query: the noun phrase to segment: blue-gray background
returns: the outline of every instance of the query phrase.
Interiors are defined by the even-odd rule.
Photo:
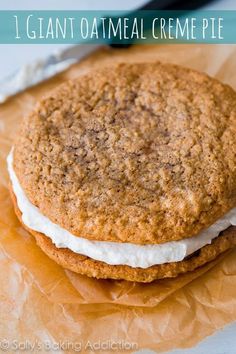
[[[26,0],[0,0],[0,10],[74,10],[72,9],[81,10],[104,10],[130,10],[143,5],[147,1],[143,0],[58,0],[42,0],[38,1]],[[21,45],[20,47],[16,45],[0,45],[0,79],[9,74],[21,66],[36,59],[45,57],[52,52],[65,47],[64,45]],[[236,354],[236,324],[231,324],[212,336],[207,338],[196,347],[191,349],[173,351],[167,354]],[[211,2],[202,9],[226,10],[236,10],[236,0],[216,0]],[[147,350],[147,349],[139,352],[145,354],[153,352]]]
[[[0,0],[0,10],[55,10],[53,9],[62,10],[96,10],[94,9],[101,10],[105,9],[108,10],[130,10],[141,6],[147,2],[146,0],[121,0],[117,1],[107,0],[42,0],[38,1],[26,0]],[[21,49],[16,45],[0,45],[0,79],[9,74],[16,69],[26,63],[30,62],[35,59],[41,58],[46,56],[50,53],[66,46],[63,45],[21,45]],[[212,9],[219,10],[236,9],[236,0],[216,0],[211,2],[202,9]]]

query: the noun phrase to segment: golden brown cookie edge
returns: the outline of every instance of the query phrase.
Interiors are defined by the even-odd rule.
[[[64,217],[65,213],[58,212],[57,215],[50,214],[53,209],[51,206],[51,201],[46,203],[45,198],[40,206],[43,213],[56,223],[65,228],[76,236],[80,236],[92,240],[118,242],[129,242],[137,244],[162,243],[172,241],[176,241],[185,238],[192,237],[192,235],[197,235],[203,229],[210,226],[215,221],[221,217],[235,205],[235,198],[230,199],[228,195],[223,204],[223,199],[221,195],[221,202],[218,206],[216,212],[204,213],[204,218],[198,222],[199,218],[196,219],[191,227],[189,222],[186,223],[188,227],[184,229],[183,226],[174,229],[170,229],[170,234],[165,229],[163,234],[160,230],[159,235],[154,234],[146,229],[142,238],[135,227],[131,227],[129,230],[128,227],[124,227],[121,231],[117,231],[119,227],[114,227],[114,223],[104,223],[107,225],[109,224],[110,230],[116,230],[116,233],[105,232],[101,225],[97,224],[88,230],[85,228],[85,224],[79,223],[78,224],[75,231]],[[156,64],[171,68],[177,70],[183,70],[187,73],[192,74],[198,80],[207,80],[215,85],[216,90],[226,89],[228,95],[236,92],[231,87],[204,73],[188,68],[181,66],[168,63],[156,62]],[[60,91],[60,89],[77,81],[79,79],[75,79],[61,85],[39,102],[42,103]],[[32,187],[31,194],[27,189],[28,196],[32,203],[37,204],[34,200],[34,184]],[[22,179],[24,174],[21,175],[17,169],[17,160],[16,158],[15,172],[23,186]],[[126,66],[125,62],[116,65],[116,67],[121,67]],[[134,63],[130,66],[140,65],[147,64],[145,63]],[[107,66],[99,70],[100,74],[103,71],[107,70]],[[85,78],[89,77],[92,73],[86,73],[84,77]],[[16,143],[15,152],[17,151],[17,145]],[[157,232],[158,228],[153,231]],[[231,194],[235,196],[235,192]]]
[[[131,281],[147,283],[159,279],[175,277],[180,274],[192,271],[215,259],[219,255],[236,245],[236,227],[231,227],[224,231],[221,235],[214,239],[212,243],[201,248],[200,253],[189,257],[184,260],[179,262],[167,263],[153,266],[145,269],[141,268],[135,268],[125,265],[110,265],[100,261],[94,260],[88,257],[75,253],[67,248],[57,248],[48,237],[41,233],[29,229],[22,221],[22,214],[18,207],[16,198],[10,185],[10,192],[16,214],[23,227],[34,236],[38,245],[47,256],[63,267],[77,273],[92,277],[106,279],[121,279]]]

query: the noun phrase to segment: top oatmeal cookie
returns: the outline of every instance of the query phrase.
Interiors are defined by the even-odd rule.
[[[140,244],[156,244],[191,237],[212,224],[232,207],[236,206],[236,94],[233,89],[204,74],[178,66],[158,63],[120,64],[92,72],[60,86],[38,104],[34,110],[24,121],[20,135],[14,149],[14,168],[21,184],[30,201],[46,216],[75,235],[93,240],[124,242]]]

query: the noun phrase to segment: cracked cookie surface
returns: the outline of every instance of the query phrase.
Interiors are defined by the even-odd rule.
[[[18,178],[28,198],[46,216],[75,235],[93,240],[154,244],[191,237],[212,224],[236,204],[236,94],[231,88],[204,74],[174,65],[158,63],[122,64],[92,72],[75,80],[65,83],[40,102],[35,109],[24,121],[20,136],[15,146],[14,155],[14,168]]]

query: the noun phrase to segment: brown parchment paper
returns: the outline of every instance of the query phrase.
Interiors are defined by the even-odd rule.
[[[180,64],[206,72],[229,84],[236,89],[236,46],[220,45],[171,45],[155,46],[143,45],[121,50],[103,48],[64,72],[47,81],[13,97],[0,106],[0,291],[0,342],[5,337],[10,353],[15,341],[34,344],[34,352],[100,352],[104,353],[121,352],[133,352],[138,349],[149,348],[159,352],[179,347],[189,347],[228,323],[236,320],[236,250],[231,251],[215,261],[197,270],[174,279],[167,279],[147,284],[139,284],[125,281],[97,280],[78,275],[63,269],[47,257],[36,245],[33,237],[21,227],[14,213],[8,190],[8,178],[6,168],[6,157],[17,134],[22,117],[29,112],[36,101],[54,87],[68,79],[76,77],[94,68],[120,61],[133,62],[161,60]],[[42,346],[49,342],[49,347]]]

